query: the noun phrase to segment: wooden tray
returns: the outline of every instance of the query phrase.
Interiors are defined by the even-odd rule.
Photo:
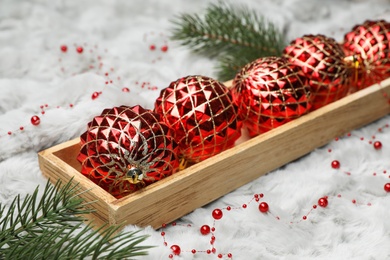
[[[266,133],[241,143],[224,152],[153,184],[124,198],[116,199],[80,173],[81,166],[76,158],[80,148],[79,138],[63,143],[38,153],[40,167],[44,175],[54,182],[60,179],[66,183],[73,177],[73,182],[78,183],[82,189],[88,191],[80,195],[88,202],[95,201],[92,205],[96,211],[90,216],[95,222],[113,225],[124,224],[133,224],[141,227],[150,226],[156,229],[185,215],[196,209],[205,205],[234,190],[241,186],[310,152],[316,148],[326,144],[336,137],[381,118],[390,112],[390,106],[387,98],[390,94],[390,78],[380,83],[355,93]]]

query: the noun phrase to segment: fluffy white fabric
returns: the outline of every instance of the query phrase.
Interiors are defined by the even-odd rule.
[[[86,128],[86,123],[105,108],[120,105],[142,105],[150,108],[160,91],[148,90],[148,86],[155,86],[161,89],[177,78],[192,74],[198,74],[215,77],[215,61],[196,56],[187,49],[169,40],[170,19],[181,12],[200,13],[211,1],[174,0],[116,1],[101,0],[67,1],[22,1],[2,0],[0,7],[0,203],[7,206],[17,194],[25,195],[46,182],[39,169],[36,152],[79,136]],[[386,117],[352,133],[352,137],[344,137],[251,183],[180,219],[177,223],[192,224],[191,228],[178,226],[165,229],[168,246],[164,246],[160,232],[147,227],[141,231],[151,237],[144,244],[156,246],[145,259],[168,259],[171,244],[179,244],[183,252],[174,259],[216,259],[220,252],[225,259],[230,252],[234,259],[383,259],[390,258],[390,210],[390,197],[382,187],[389,181],[390,163],[390,128],[384,127],[382,133],[376,130],[390,122],[390,118]],[[285,32],[289,41],[304,34],[325,34],[341,41],[345,32],[367,19],[390,19],[390,2],[377,0],[368,1],[336,0],[329,1],[313,0],[244,0],[239,3],[249,6],[273,22]],[[264,193],[264,199],[270,206],[270,214],[261,214],[253,200],[246,209],[236,209],[225,213],[224,217],[215,223],[215,246],[217,254],[191,253],[192,248],[200,251],[210,249],[210,237],[199,234],[199,226],[213,224],[211,213],[214,208],[237,207],[249,202],[255,193]],[[321,196],[329,196],[329,207],[313,209],[304,222],[301,217],[307,214]],[[368,142],[374,136],[383,143],[383,148],[377,151]],[[35,114],[41,115],[41,124],[37,126],[30,125],[30,117]],[[341,162],[341,170],[331,169],[330,162],[335,159]],[[104,91],[100,97],[93,101],[90,95],[95,91]],[[84,54],[77,54],[74,46],[84,46]],[[62,53],[59,47],[64,44],[68,46],[68,53]],[[40,114],[40,106],[46,104],[45,115]],[[166,43],[169,49],[166,53],[159,49]],[[122,87],[128,87],[132,92],[123,94]],[[125,230],[138,230],[133,226],[127,226]],[[157,47],[153,52],[148,47],[153,44]],[[105,82],[111,78],[114,82],[106,86]],[[25,131],[17,130],[24,125]],[[148,83],[143,89],[142,82]],[[8,131],[14,132],[10,137]],[[103,63],[99,70],[99,62]]]

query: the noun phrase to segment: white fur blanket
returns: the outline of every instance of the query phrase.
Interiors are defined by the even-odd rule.
[[[176,0],[164,1],[153,0],[133,1],[84,0],[80,1],[40,0],[30,1],[1,0],[0,5],[0,202],[7,206],[17,194],[25,195],[46,182],[39,169],[36,152],[76,137],[85,131],[87,122],[107,107],[139,104],[145,107],[151,107],[160,90],[179,77],[194,74],[215,77],[215,62],[195,55],[169,39],[170,19],[181,12],[200,13],[211,1]],[[390,123],[390,117],[386,117],[330,144],[253,182],[178,220],[178,225],[166,227],[164,236],[148,227],[141,232],[151,236],[144,244],[157,246],[144,259],[169,259],[172,244],[180,245],[182,252],[173,259],[218,259],[218,253],[224,259],[243,259],[385,259],[390,257],[390,195],[383,190],[384,183],[390,182],[390,128],[384,126]],[[368,19],[390,19],[390,1],[330,0],[245,0],[239,2],[254,9],[276,24],[286,33],[288,40],[310,33],[319,33],[334,37],[339,41],[352,26]],[[198,230],[203,224],[213,226],[212,209],[224,208],[229,204],[233,209],[215,224],[215,253],[206,254],[211,249],[210,236],[202,236]],[[270,214],[261,214],[252,198],[261,192],[270,207]],[[322,196],[328,196],[329,205],[325,208],[311,208]],[[384,144],[381,150],[375,150],[369,142],[374,136]],[[34,114],[42,118],[39,126],[33,126],[29,121]],[[332,169],[329,164],[336,159],[342,164],[339,170]],[[91,95],[96,91],[103,93],[93,101]],[[69,48],[65,53],[59,49],[64,44]],[[124,230],[135,230],[139,227],[127,226]],[[130,93],[121,92],[124,87],[130,88]],[[81,54],[75,50],[80,46],[84,48]],[[167,51],[160,50],[167,45]],[[242,204],[249,204],[245,210]]]

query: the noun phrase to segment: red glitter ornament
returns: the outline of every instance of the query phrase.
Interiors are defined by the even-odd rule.
[[[178,147],[171,135],[171,131],[166,124],[162,123],[160,115],[154,113],[139,106],[130,107],[124,106],[105,109],[100,116],[96,116],[88,125],[88,130],[81,135],[81,149],[77,159],[82,163],[81,173],[85,175],[117,198],[122,197],[176,172],[179,165],[178,156],[177,158]]]
[[[181,152],[181,156],[187,161],[193,163],[199,162],[234,146],[236,140],[240,137],[242,123],[237,118],[237,109],[232,102],[231,95],[226,86],[219,82],[211,78],[203,76],[188,76],[179,79],[173,82],[166,88],[162,90],[155,103],[155,112],[162,115],[165,121],[173,130],[174,138],[178,142]]]
[[[386,183],[384,186],[384,190],[387,192],[390,192],[390,183]]]
[[[173,245],[170,247],[174,255],[180,255],[181,251],[181,250],[180,246],[176,245]]]
[[[262,202],[259,204],[259,208],[260,212],[264,213],[268,212],[269,208],[269,206],[266,202]]]
[[[320,198],[318,201],[318,205],[322,207],[327,207],[328,203],[328,201],[326,197],[322,197],[324,198]]]
[[[31,123],[35,126],[39,125],[40,123],[40,118],[37,116],[35,115],[31,117]]]
[[[350,60],[354,63],[355,67],[354,86],[355,84],[357,90],[362,89],[390,77],[390,23],[383,20],[374,21],[368,20],[362,24],[354,26],[351,31],[345,34],[343,46],[346,55],[351,56]]]
[[[223,216],[223,214],[222,210],[218,209],[214,209],[212,213],[212,217],[216,220],[218,220],[222,218]]]
[[[211,231],[210,226],[206,225],[203,225],[200,229],[201,234],[204,235],[208,235],[210,232]]]
[[[305,75],[309,80],[309,84],[313,93],[313,110],[317,109],[341,98],[347,95],[349,91],[350,68],[344,61],[345,55],[343,50],[339,44],[332,38],[327,37],[323,35],[304,35],[304,36],[296,39],[289,44],[283,51],[283,56],[289,59],[292,63],[301,67]]]
[[[250,136],[255,136],[268,131],[301,116],[309,111],[311,107],[310,92],[307,80],[302,71],[298,66],[289,63],[286,58],[278,57],[267,57],[258,59],[244,66],[234,79],[233,83],[232,94],[234,103],[239,107],[239,113],[242,117],[244,124],[248,129]]]

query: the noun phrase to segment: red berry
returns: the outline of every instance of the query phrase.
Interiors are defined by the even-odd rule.
[[[211,229],[210,230],[210,226],[206,225],[203,225],[200,229],[200,231],[202,235],[206,235],[209,234]]]
[[[83,51],[83,47],[80,46],[76,48],[76,51],[81,54]]]
[[[322,199],[321,197],[318,201],[318,205],[322,207],[326,207],[328,205],[328,201],[327,198],[323,197]]]
[[[269,207],[267,203],[266,202],[262,202],[259,204],[259,208],[260,212],[265,213],[269,210]]]
[[[99,92],[94,92],[91,97],[94,101],[99,95]]]
[[[379,141],[375,141],[373,145],[376,150],[378,150],[382,148],[382,143]]]
[[[216,210],[213,210],[212,215],[213,218],[217,220],[221,219],[223,215],[223,214],[222,210],[218,209],[214,209]]]
[[[172,244],[171,249],[174,255],[180,255],[181,251],[181,248],[177,245],[173,245]]]
[[[384,190],[387,192],[390,192],[390,183],[386,183],[384,186]]]
[[[161,47],[161,51],[166,52],[167,52],[168,48],[168,47],[169,46],[165,45]]]
[[[31,119],[31,123],[35,126],[39,125],[40,123],[40,118],[38,116],[34,115]]]
[[[60,48],[62,52],[67,52],[67,46],[66,45],[62,45]]]
[[[334,162],[333,160],[331,164],[332,168],[336,169],[340,168],[340,162],[338,160],[334,160]]]

